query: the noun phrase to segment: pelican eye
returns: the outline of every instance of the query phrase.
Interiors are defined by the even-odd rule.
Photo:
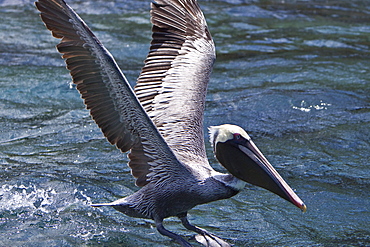
[[[238,133],[234,133],[234,135],[233,133],[234,139],[239,140],[241,137],[242,136]]]

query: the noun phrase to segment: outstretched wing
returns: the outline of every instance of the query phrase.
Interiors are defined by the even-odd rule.
[[[104,47],[79,16],[62,0],[39,0],[36,5],[46,26],[52,33],[54,37],[62,40],[57,46],[58,51],[62,53],[74,82],[92,116],[110,143],[115,145],[124,152],[135,149],[136,155],[132,156],[134,162],[129,163],[137,185],[143,186],[151,180],[158,181],[174,175],[188,172],[186,168],[179,162],[160,134],[134,94],[130,86],[111,55]]]
[[[153,29],[151,48],[135,87],[135,93],[146,111],[151,118],[166,141],[179,159],[185,163],[208,164],[205,150],[203,130],[203,116],[207,86],[215,57],[215,50],[213,41],[207,27],[205,19],[196,0],[157,0],[152,3],[151,18]]]

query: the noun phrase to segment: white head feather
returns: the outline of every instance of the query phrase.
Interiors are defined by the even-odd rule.
[[[232,139],[234,134],[239,134],[245,138],[245,139],[249,140],[251,139],[249,135],[247,134],[245,130],[240,127],[236,125],[226,124],[218,126],[211,126],[209,127],[210,141],[212,145],[213,148],[217,142],[225,142]]]

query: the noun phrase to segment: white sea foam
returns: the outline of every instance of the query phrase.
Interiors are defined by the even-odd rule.
[[[58,213],[63,210],[68,206],[73,203],[84,205],[88,205],[91,204],[91,198],[86,195],[86,188],[83,192],[77,189],[71,190],[73,193],[65,191],[58,191],[58,188],[46,187],[42,187],[39,185],[31,184],[27,185],[23,184],[17,184],[13,185],[9,184],[5,184],[0,187],[0,211],[6,210],[15,211],[22,208],[32,212],[40,211],[44,213],[56,212]]]
[[[48,212],[47,207],[53,203],[54,198],[56,195],[56,191],[51,188],[38,188],[34,185],[26,185],[22,184],[18,185],[12,185],[6,184],[1,186],[0,191],[0,209],[5,210],[14,210],[25,207],[36,209],[40,209],[41,211]]]

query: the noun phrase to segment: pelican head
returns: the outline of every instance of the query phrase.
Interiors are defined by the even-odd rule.
[[[268,161],[254,143],[244,129],[235,125],[226,124],[224,125],[209,127],[210,135],[210,139],[214,152],[216,158],[233,176],[248,183],[264,188],[276,194],[297,206],[302,210],[306,212],[306,206]]]

